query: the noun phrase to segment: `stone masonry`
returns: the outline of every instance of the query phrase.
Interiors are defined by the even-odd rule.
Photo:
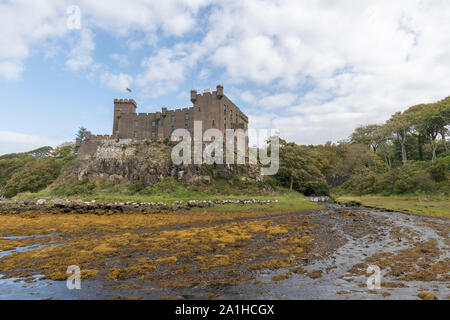
[[[114,99],[114,108],[113,131],[111,136],[107,135],[93,135],[88,131],[84,141],[77,139],[76,145],[78,148],[78,156],[84,158],[94,154],[99,144],[104,141],[112,139],[119,140],[156,140],[170,138],[172,132],[176,129],[182,128],[187,129],[193,137],[194,121],[202,121],[202,126],[203,134],[207,129],[214,128],[219,129],[224,135],[227,129],[237,129],[248,130],[248,117],[228,98],[223,94],[223,85],[218,85],[215,91],[205,90],[203,94],[198,94],[196,90],[191,90],[190,94],[193,107],[172,110],[162,107],[161,112],[149,113],[136,113],[137,103],[132,99]]]
[[[176,129],[181,128],[187,129],[193,136],[193,127],[194,121],[202,121],[203,132],[210,128],[215,128],[221,130],[224,134],[226,129],[240,129],[247,130],[248,126],[248,118],[236,105],[223,94],[223,86],[217,85],[217,91],[210,92],[207,90],[202,94],[198,94],[196,90],[191,90],[191,99],[193,106],[188,108],[169,110],[163,106],[161,112],[149,113],[136,113],[137,106],[135,100],[119,99],[114,99],[114,106],[113,138],[124,139],[153,139],[157,138],[161,139],[170,138],[171,133]]]

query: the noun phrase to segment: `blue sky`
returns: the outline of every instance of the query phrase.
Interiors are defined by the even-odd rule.
[[[450,4],[444,0],[366,1],[349,0],[343,1],[239,1],[181,0],[159,1],[18,0],[0,2],[0,115],[0,154],[25,151],[44,145],[56,145],[73,139],[78,127],[85,126],[94,133],[111,134],[113,98],[134,98],[138,104],[138,112],[153,112],[164,106],[171,108],[190,106],[189,93],[191,89],[201,90],[223,84],[227,95],[249,116],[251,129],[278,129],[284,139],[306,144],[316,144],[345,139],[357,125],[385,122],[391,114],[415,104],[437,100],[450,95]],[[67,23],[75,11],[67,9],[74,5],[80,10],[80,29],[69,29]],[[132,88],[133,93],[126,92],[126,87]]]

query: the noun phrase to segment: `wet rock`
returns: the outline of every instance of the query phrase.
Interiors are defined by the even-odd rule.
[[[67,201],[57,198],[58,199],[53,199],[52,201],[55,207],[59,207],[62,208],[66,206],[67,205]]]
[[[196,207],[197,205],[197,201],[195,200],[189,200],[187,203],[189,207]]]
[[[424,300],[438,300],[438,299],[434,294],[425,292],[421,292],[418,294],[418,298],[419,297]]]
[[[323,274],[322,270],[316,270],[314,271],[313,271],[307,274],[310,278],[315,279],[322,277],[322,272]]]
[[[199,207],[203,208],[208,206],[208,202],[206,201],[201,201],[198,203],[198,207]]]
[[[334,201],[331,197],[327,196],[319,196],[315,197],[309,197],[309,199],[313,202],[332,202]]]
[[[351,201],[347,203],[346,202],[346,206],[353,207],[360,207],[361,205],[361,203],[356,201]]]
[[[205,184],[210,184],[211,182],[211,178],[208,176],[202,176],[201,178],[201,182]]]
[[[35,198],[31,197],[27,198],[23,203],[23,204],[28,205],[34,204],[35,202]]]
[[[73,201],[69,201],[67,205],[70,208],[85,208],[87,205],[84,201],[80,200],[71,200]]]
[[[46,204],[47,202],[47,200],[43,199],[39,199],[36,201],[36,205],[37,205],[41,206]]]

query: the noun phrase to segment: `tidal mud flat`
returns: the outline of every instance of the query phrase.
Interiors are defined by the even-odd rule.
[[[309,210],[291,213],[258,211],[241,213],[182,212],[159,212],[149,213],[112,211],[100,212],[89,210],[63,213],[34,210],[15,212],[4,210],[0,216],[0,299],[331,299],[418,299],[421,292],[430,293],[440,299],[450,299],[450,263],[449,242],[450,220],[433,218],[327,203],[323,210]],[[82,279],[80,290],[69,290],[66,286],[68,265],[80,266]],[[367,289],[368,265],[377,265],[381,270],[381,289]]]

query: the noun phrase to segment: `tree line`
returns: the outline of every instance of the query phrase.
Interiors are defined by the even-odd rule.
[[[313,146],[302,146],[282,140],[280,150],[280,169],[276,177],[276,182],[286,187],[308,194],[330,194],[330,176],[339,176],[345,183],[331,191],[336,192],[361,194],[380,193],[391,194],[414,193],[449,193],[449,184],[450,156],[446,138],[449,132],[450,118],[450,97],[438,102],[413,106],[404,111],[395,114],[383,124],[371,124],[356,128],[349,138],[336,144],[329,142],[323,145]]]

